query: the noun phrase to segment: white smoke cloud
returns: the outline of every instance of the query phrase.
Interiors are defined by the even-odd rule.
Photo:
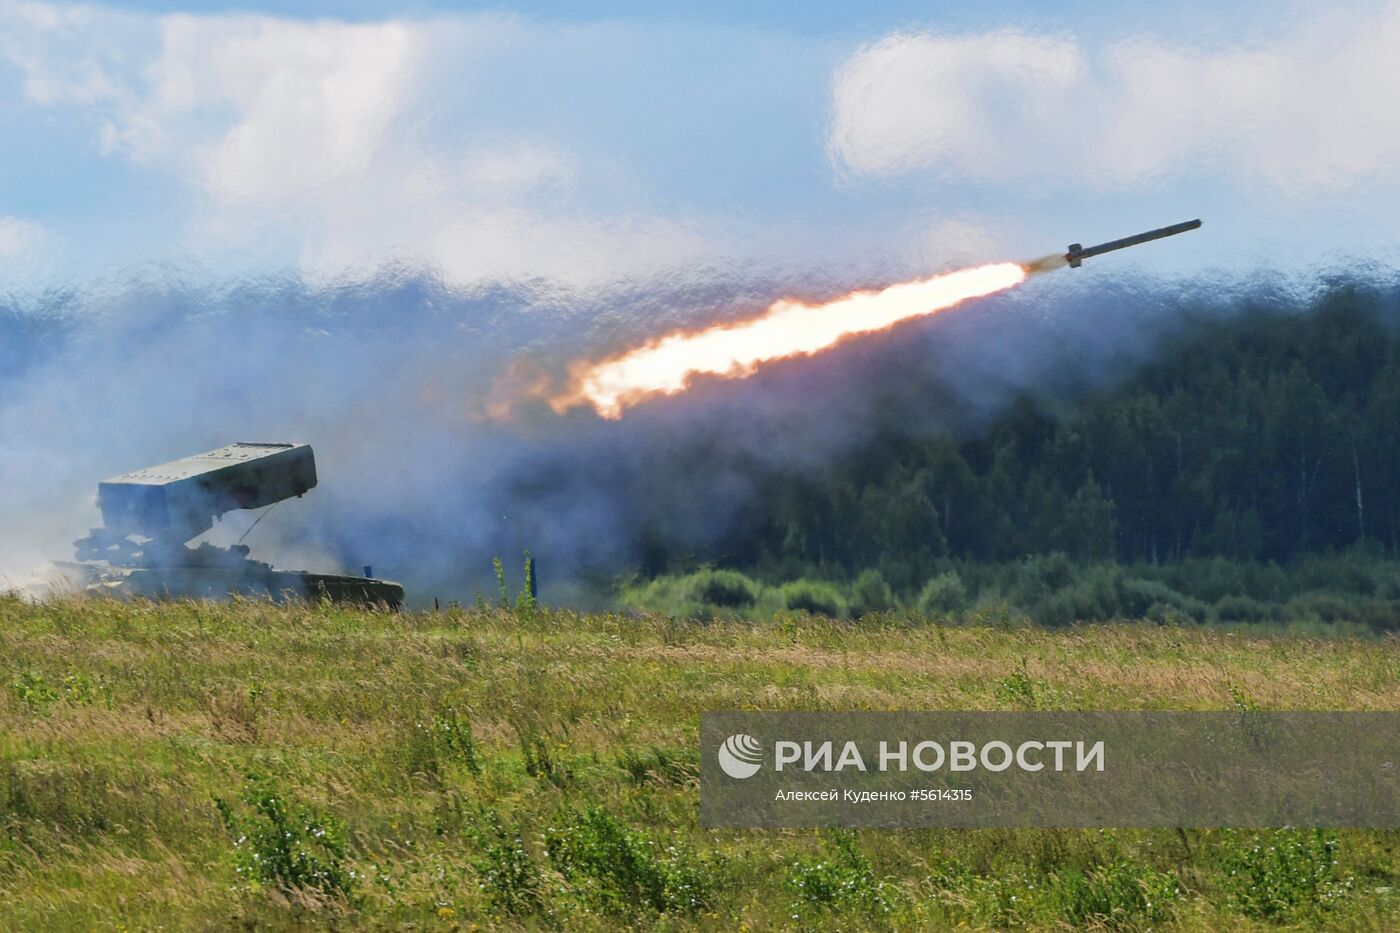
[[[943,315],[799,364],[761,370],[749,379],[708,382],[680,396],[635,408],[621,422],[602,421],[586,411],[499,424],[472,416],[505,361],[531,349],[570,351],[588,340],[600,307],[617,314],[618,335],[632,343],[655,332],[654,313],[681,310],[676,324],[704,324],[720,308],[773,297],[772,287],[740,281],[714,282],[703,292],[642,287],[596,296],[596,307],[558,306],[529,290],[495,289],[471,296],[407,278],[316,290],[303,282],[266,281],[220,290],[162,280],[86,292],[53,293],[31,309],[0,308],[0,438],[0,501],[0,589],[28,585],[49,561],[70,558],[73,541],[101,522],[93,492],[102,478],[238,440],[307,441],[317,450],[319,486],[310,496],[280,506],[247,540],[257,558],[288,569],[355,570],[366,563],[406,585],[419,606],[435,597],[470,599],[478,583],[490,589],[491,558],[531,552],[541,560],[550,600],[564,581],[628,568],[649,539],[695,554],[754,511],[756,490],[777,471],[824,474],[833,460],[886,431],[975,430],[1020,393],[1111,383],[1146,356],[1154,342],[1183,323],[1182,307],[1206,308],[1198,294],[1095,284],[1043,277],[976,305],[976,312]],[[237,541],[258,515],[236,512],[207,535],[219,545]]]
[[[856,175],[889,176],[923,172],[1009,185],[1027,184],[1114,189],[1146,185],[1205,170],[1288,194],[1337,190],[1372,178],[1400,176],[1400,2],[1376,8],[1314,9],[1272,40],[1220,49],[1190,47],[1145,37],[1090,43],[1076,37],[997,32],[982,35],[894,34],[858,51],[843,64],[835,77],[828,149],[835,164]]]

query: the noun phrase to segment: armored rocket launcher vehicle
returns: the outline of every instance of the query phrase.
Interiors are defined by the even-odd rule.
[[[217,547],[208,543],[189,545],[227,512],[260,508],[303,495],[318,484],[314,456],[310,445],[285,443],[236,443],[212,451],[117,476],[98,484],[98,504],[105,525],[74,543],[76,561],[59,564],[85,592],[154,598],[220,598],[234,594],[268,597],[281,601],[291,598],[320,599],[370,606],[400,607],[405,589],[397,583],[365,576],[280,570],[249,557],[248,546]]]

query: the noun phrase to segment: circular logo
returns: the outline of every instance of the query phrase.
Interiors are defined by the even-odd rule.
[[[743,779],[751,777],[760,770],[762,758],[762,745],[759,740],[749,735],[743,733],[732,735],[720,746],[717,757],[721,768],[725,774],[732,778]]]

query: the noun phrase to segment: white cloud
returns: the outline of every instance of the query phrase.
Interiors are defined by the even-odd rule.
[[[1116,187],[1152,183],[1201,168],[1225,170],[1238,180],[1291,192],[1334,190],[1370,177],[1400,175],[1400,2],[1364,11],[1354,8],[1333,12],[1317,7],[1282,36],[1261,44],[1223,49],[1197,49],[1150,39],[1128,39],[1094,46],[1072,37],[1000,32],[978,36],[894,35],[859,51],[842,66],[835,79],[829,151],[836,164],[858,175],[887,176],[920,171],[980,180]]]
[[[298,196],[328,184],[362,177],[384,145],[384,133],[409,100],[408,89],[427,37],[419,29],[403,24],[292,23],[261,18],[230,21],[181,16],[161,21],[163,57],[153,68],[155,80],[145,107],[154,121],[171,112],[201,111],[227,106],[234,115],[232,125],[197,154],[207,190],[214,196],[231,200],[271,201]]]
[[[0,215],[0,267],[5,267],[12,271],[22,271],[33,267],[40,259],[47,234],[44,228],[38,224],[17,218]]]
[[[302,272],[317,278],[365,277],[390,262],[430,267],[459,286],[539,278],[572,287],[590,287],[714,259],[721,247],[694,222],[627,213],[599,214],[574,207],[572,195],[587,183],[588,167],[566,148],[551,140],[502,138],[488,127],[453,126],[449,136],[434,122],[437,109],[473,95],[509,94],[510,88],[472,85],[472,59],[529,27],[514,19],[488,15],[370,23],[306,22],[251,15],[150,17],[99,9],[0,2],[0,53],[23,69],[26,96],[38,104],[84,108],[93,115],[103,152],[174,172],[198,198],[188,248],[255,249],[268,242],[297,242]]]
[[[0,0],[0,54],[18,66],[24,75],[24,94],[30,99],[43,104],[73,103],[106,104],[120,97],[123,91],[114,81],[113,68],[140,37],[140,23],[135,17],[86,7]]]
[[[566,187],[576,180],[578,168],[575,160],[565,152],[525,141],[521,141],[514,144],[481,149],[464,158],[460,167],[460,184],[482,195],[512,195],[548,188]]]
[[[35,3],[7,4],[0,0],[0,52],[23,70],[25,96],[39,104],[87,106],[99,124],[102,149],[144,162],[196,170],[197,178],[214,196],[242,199],[275,198],[362,172],[376,153],[389,124],[413,101],[415,71],[435,37],[428,24],[391,21],[365,24],[328,21],[302,22],[262,16],[144,16],[94,7],[57,7]]]
[[[834,89],[835,116],[830,139],[831,150],[845,166],[859,173],[887,174],[931,166],[971,177],[997,176],[1013,169],[1024,154],[1004,149],[1003,141],[1009,137],[1042,136],[1053,129],[1054,114],[1063,107],[1082,72],[1080,49],[1070,40],[1002,32],[982,36],[954,37],[897,34],[861,51],[838,71]]]

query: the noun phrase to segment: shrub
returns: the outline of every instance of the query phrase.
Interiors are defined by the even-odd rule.
[[[1393,632],[1400,628],[1400,602],[1379,598],[1361,600],[1357,608],[1360,622],[1374,632]]]
[[[397,746],[395,751],[405,773],[412,777],[421,777],[436,782],[440,776],[441,766],[436,738],[430,726],[422,721],[415,721],[407,730],[407,735]]]
[[[59,683],[53,685],[42,673],[26,670],[13,679],[10,686],[12,694],[34,711],[42,710],[61,700],[74,705],[90,705],[94,700],[94,687],[88,676],[80,672],[71,672],[63,676]]]
[[[694,616],[700,613],[700,605],[692,603],[688,604],[682,595],[684,578],[662,575],[644,582],[635,579],[622,582],[618,589],[618,601],[622,606],[644,611],[660,613],[673,616]]]
[[[1074,578],[1074,567],[1063,552],[1052,552],[1047,554],[1035,555],[1027,558],[1017,569],[1015,584],[1012,595],[1020,604],[1029,605],[1054,592],[1070,585]]]
[[[469,721],[465,716],[460,716],[454,707],[442,706],[429,723],[419,720],[413,722],[406,737],[398,746],[398,755],[406,772],[410,775],[420,775],[433,781],[440,780],[444,763],[458,762],[474,775],[481,774],[481,763]]]
[[[732,609],[750,607],[758,600],[759,588],[752,580],[737,571],[706,569],[683,578],[681,590],[685,598],[706,605]]]
[[[1027,895],[1032,891],[1045,889],[1045,884],[1038,885],[1039,879],[1025,876],[1018,867],[998,866],[996,870],[979,869],[963,861],[939,861],[934,865],[927,881],[934,891],[934,896],[948,914],[947,926],[962,929],[970,927],[1000,929],[1022,926],[1036,913],[1037,904]]]
[[[706,618],[716,615],[715,610],[730,614],[752,609],[764,595],[764,587],[737,571],[707,569],[683,576],[659,576],[644,582],[635,580],[624,582],[618,589],[618,600],[622,605],[675,617]]]
[[[1314,590],[1292,598],[1284,608],[1284,615],[1291,619],[1316,619],[1320,622],[1361,622],[1361,605],[1357,600],[1332,593]]]
[[[851,610],[853,615],[860,616],[887,611],[894,607],[895,601],[890,587],[878,569],[867,569],[859,574],[851,587]]]
[[[1300,561],[1294,571],[1300,585],[1299,589],[1331,590],[1359,596],[1369,596],[1377,593],[1384,581],[1387,564],[1383,559],[1378,560],[1357,550],[1338,554],[1313,554]]]
[[[1033,618],[1045,625],[1060,626],[1082,621],[1112,619],[1122,615],[1123,572],[1115,565],[1097,565],[1077,574],[1074,567],[1063,553],[1055,552],[1028,558],[1018,569],[1013,590],[1015,601],[1028,607]]]
[[[432,732],[436,744],[451,758],[460,761],[472,774],[479,775],[481,771],[480,759],[469,719],[465,716],[459,716],[455,708],[451,706],[443,706],[433,719]]]
[[[1180,893],[1175,877],[1143,865],[1135,865],[1123,858],[1089,872],[1071,871],[1059,874],[1055,879],[1055,894],[1063,917],[1074,927],[1133,926],[1142,922],[1157,923],[1167,920]]]
[[[1169,565],[1163,569],[1163,575],[1167,577],[1168,584],[1179,590],[1187,591],[1209,603],[1213,603],[1224,597],[1247,593],[1247,585],[1244,579],[1245,571],[1240,563],[1217,557],[1213,558],[1189,558]]]
[[[503,608],[510,608],[510,596],[503,564],[499,557],[493,557],[492,564],[497,585],[499,606]]]
[[[1277,617],[1276,607],[1245,595],[1228,595],[1220,598],[1215,605],[1215,612],[1218,619],[1224,622],[1238,622],[1255,623],[1271,621]]]
[[[356,873],[345,866],[347,848],[343,829],[339,822],[309,806],[290,803],[270,779],[251,774],[241,796],[242,803],[252,812],[240,812],[221,798],[214,801],[225,827],[233,840],[236,871],[253,884],[272,884],[284,892],[312,892],[335,897],[352,896],[357,880]]]
[[[1233,902],[1246,915],[1267,920],[1284,920],[1301,911],[1327,909],[1351,890],[1353,881],[1339,872],[1337,860],[1338,843],[1335,836],[1321,831],[1290,831],[1280,830],[1245,838],[1232,834],[1227,835],[1227,846],[1221,861]]]
[[[1155,618],[1164,615],[1167,609],[1175,610],[1178,614],[1203,623],[1209,615],[1209,607],[1204,602],[1185,595],[1161,582],[1139,578],[1125,578],[1121,583],[1119,607],[1124,616]]]
[[[838,618],[846,615],[846,603],[837,589],[830,584],[802,579],[784,584],[779,590],[785,607],[791,610]]]
[[[1032,622],[1029,612],[1022,607],[1010,602],[996,593],[984,592],[966,612],[963,617],[970,623],[1001,628],[1011,628],[1025,626]]]
[[[629,827],[596,806],[579,813],[566,813],[557,826],[546,830],[546,849],[557,870],[591,903],[608,913],[627,914],[641,908],[659,912],[696,912],[709,905],[713,883],[707,870],[687,851],[674,846],[660,847],[654,840]]]
[[[891,889],[887,882],[877,879],[870,863],[859,848],[854,833],[833,831],[829,837],[834,851],[831,857],[819,859],[800,859],[794,862],[786,883],[797,899],[791,911],[796,914],[812,909],[857,910],[873,914],[888,914],[893,908]]]
[[[1144,619],[1165,626],[1180,626],[1202,621],[1184,612],[1175,606],[1163,603],[1153,603],[1144,614]]]
[[[43,674],[26,671],[15,678],[11,684],[11,690],[15,697],[26,704],[32,710],[46,708],[61,698],[57,688],[50,684]]]
[[[574,779],[573,768],[559,757],[550,739],[529,723],[516,723],[516,729],[519,739],[524,769],[529,776],[538,780],[545,780],[562,789],[572,784]]]
[[[477,820],[473,833],[478,852],[475,865],[480,881],[480,887],[490,907],[496,911],[516,916],[524,916],[535,912],[541,907],[541,878],[539,868],[520,831],[506,828],[496,811],[484,811]]]
[[[533,591],[536,585],[535,576],[535,565],[530,553],[527,549],[524,553],[523,570],[523,586],[514,600],[514,609],[520,612],[533,613],[539,606]],[[503,563],[499,557],[491,559],[497,587],[497,601],[500,608],[509,610],[512,606],[512,602]],[[479,609],[486,609],[485,599],[478,590],[476,603]]]
[[[996,693],[999,700],[1009,705],[1029,709],[1044,709],[1049,706],[1052,695],[1049,683],[1043,678],[1033,677],[1029,674],[1026,658],[1020,661],[1019,667],[1009,675],[998,680]]]
[[[959,612],[967,608],[968,595],[961,578],[956,571],[950,571],[931,578],[922,589],[917,599],[917,607],[920,612],[930,615],[943,615]]]
[[[1100,565],[1091,568],[1078,580],[1055,591],[1032,605],[1031,610],[1034,617],[1044,624],[1055,626],[1072,624],[1081,621],[1103,621],[1122,617],[1124,613],[1124,578],[1120,569],[1110,565]]]
[[[1043,625],[1055,627],[1066,626],[1090,617],[1083,611],[1083,607],[1078,598],[1079,594],[1066,589],[1039,601],[1031,607],[1029,611],[1034,620]]]
[[[1377,587],[1377,596],[1383,599],[1390,600],[1400,599],[1400,572],[1391,569],[1391,565],[1387,565],[1386,570],[1379,574],[1380,578]]]

